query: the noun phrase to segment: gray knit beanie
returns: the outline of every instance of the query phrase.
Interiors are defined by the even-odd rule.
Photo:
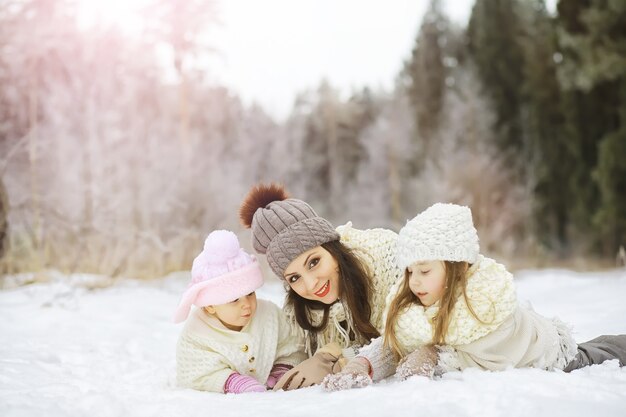
[[[304,252],[322,244],[339,239],[339,235],[327,220],[317,215],[313,209],[304,201],[287,197],[287,193],[281,185],[260,185],[252,188],[242,205],[240,211],[240,216],[244,225],[251,228],[253,237],[253,246],[256,252],[266,255],[269,266],[281,278],[285,269],[294,259]]]

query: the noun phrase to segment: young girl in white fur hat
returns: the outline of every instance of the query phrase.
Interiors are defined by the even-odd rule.
[[[187,321],[178,341],[177,350],[177,380],[180,386],[207,391],[229,393],[262,392],[273,387],[282,375],[305,358],[303,342],[290,333],[290,328],[281,310],[271,302],[257,299],[254,291],[263,285],[263,278],[257,260],[242,249],[234,233],[222,229],[211,233],[206,239],[203,250],[194,260],[191,273],[192,280],[184,294],[175,315],[175,322]],[[188,319],[192,304],[197,307]]]
[[[395,284],[389,293],[384,337],[376,339],[347,364],[341,373],[327,376],[322,384],[328,391],[363,386],[394,373],[400,380],[415,375],[431,377],[449,371],[473,367],[494,371],[512,367],[534,367],[548,370],[559,369],[567,371],[612,359],[619,359],[622,367],[626,361],[626,335],[604,336],[577,346],[571,335],[569,327],[557,319],[548,319],[518,304],[512,275],[500,264],[479,254],[478,239],[469,208],[456,205],[439,203],[432,206],[407,223],[399,233],[396,258],[399,267],[405,271],[405,279]]]

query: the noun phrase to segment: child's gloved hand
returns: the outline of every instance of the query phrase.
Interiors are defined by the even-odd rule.
[[[293,390],[319,384],[326,375],[340,372],[344,359],[342,359],[341,349],[337,343],[329,343],[317,351],[312,357],[307,359],[284,374],[276,384],[272,390],[276,391],[281,389],[286,390]]]
[[[399,379],[404,380],[414,375],[425,376],[432,379],[435,374],[438,358],[438,353],[435,346],[426,345],[420,347],[402,359],[396,370],[395,376]]]
[[[347,363],[341,372],[326,376],[322,382],[322,386],[325,391],[336,391],[354,388],[359,388],[367,386],[371,384],[372,380],[370,376],[370,364],[368,360],[362,357],[355,357]]]
[[[242,375],[234,371],[228,378],[225,383],[224,388],[224,393],[232,393],[239,394],[249,392],[266,392],[266,387],[262,384],[260,384],[257,380],[250,376],[246,375]]]
[[[287,372],[294,367],[290,365],[280,364],[274,364],[271,370],[265,385],[270,389],[274,388],[276,384],[286,372]]]

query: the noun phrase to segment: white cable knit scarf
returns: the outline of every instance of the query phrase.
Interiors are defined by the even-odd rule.
[[[346,348],[355,344],[349,337],[350,334],[356,334],[350,314],[346,312],[349,310],[347,309],[340,300],[330,307],[328,323],[324,331],[313,333],[300,327],[295,320],[295,314],[293,306],[289,305],[284,307],[284,311],[289,320],[290,325],[293,333],[303,337],[305,341],[305,352],[310,356],[314,354],[317,349],[331,342],[337,342],[341,347]],[[323,310],[312,310],[310,313],[311,321],[314,326],[318,326],[322,323],[323,317]],[[345,324],[346,328],[342,327],[342,322]]]
[[[474,341],[488,334],[494,330],[515,311],[517,304],[517,299],[512,275],[500,264],[491,259],[479,255],[477,262],[470,267],[466,293],[472,308],[480,320],[472,314],[463,295],[459,294],[451,316],[447,334],[445,338],[448,345],[463,345]],[[411,352],[419,346],[432,342],[434,327],[433,319],[437,314],[439,307],[439,302],[429,307],[414,304],[398,316],[396,324],[396,336],[402,348],[407,352]],[[399,289],[401,283],[396,283],[390,292],[388,299],[388,305]]]

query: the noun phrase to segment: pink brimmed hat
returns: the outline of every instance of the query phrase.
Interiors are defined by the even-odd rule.
[[[257,260],[242,249],[236,236],[232,231],[218,230],[213,232],[206,238],[203,251],[194,259],[191,273],[192,279],[180,302],[175,314],[174,321],[178,323],[184,321],[188,317],[192,304],[198,307],[225,304],[254,291],[263,285],[263,277]]]

